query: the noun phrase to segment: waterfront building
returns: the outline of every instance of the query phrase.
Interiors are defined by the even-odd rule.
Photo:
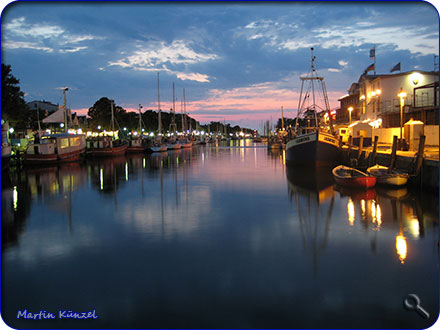
[[[379,135],[381,142],[389,142],[393,135],[399,135],[400,126],[410,121],[418,121],[425,125],[425,134],[427,138],[427,144],[438,145],[439,97],[439,71],[430,72],[413,70],[394,74],[380,74],[372,75],[362,74],[357,82],[352,84],[347,95],[340,97],[340,108],[337,112],[337,122],[346,123],[353,137],[363,136],[372,138],[374,129],[374,135]],[[404,92],[405,96],[399,97],[400,92]],[[350,124],[350,107],[352,121]]]

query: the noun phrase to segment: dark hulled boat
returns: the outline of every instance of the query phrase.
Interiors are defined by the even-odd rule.
[[[317,75],[314,63],[315,59],[312,47],[312,60],[311,71],[304,77],[300,77],[302,82],[295,127],[292,138],[286,143],[286,161],[287,165],[300,166],[310,166],[317,167],[334,165],[337,161],[340,155],[340,143],[333,133],[332,120],[330,112],[329,104],[323,77]],[[325,120],[325,115],[320,118],[321,113],[326,113],[329,124],[328,126]],[[319,115],[318,113],[319,108],[323,110]],[[314,94],[321,94],[320,98]],[[322,104],[317,104],[320,100]]]

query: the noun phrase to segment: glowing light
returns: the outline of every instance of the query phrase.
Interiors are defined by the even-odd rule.
[[[127,182],[129,178],[128,169],[128,162],[126,162],[125,165],[125,176]]]
[[[416,72],[412,73],[409,77],[409,78],[414,85],[416,85],[420,82],[422,82],[423,78],[423,77],[420,73]]]
[[[363,217],[365,216],[366,208],[366,204],[365,200],[361,200],[361,216]]]
[[[63,128],[64,127],[64,123],[60,123],[60,127]]]
[[[407,93],[403,91],[400,91],[398,95],[397,96],[402,99],[406,97],[407,95]]]
[[[380,227],[382,223],[381,216],[381,209],[379,204],[377,204],[376,209],[376,218],[377,226]]]
[[[154,133],[152,131],[149,135],[150,137],[154,137]]]
[[[14,129],[12,126],[10,129],[9,127],[9,132],[10,134],[14,133]]]
[[[375,91],[376,95],[381,95],[381,91],[382,90],[378,89]]]
[[[14,186],[13,189],[13,207],[14,211],[17,211],[18,205],[18,195],[17,186]]]
[[[359,99],[363,101],[364,99],[365,101],[365,95],[361,95]]]
[[[353,201],[352,201],[350,197],[349,200],[347,204],[348,222],[349,220],[350,226],[353,226],[355,218],[355,210]]]
[[[407,246],[406,239],[403,235],[399,235],[397,236],[396,237],[396,251],[399,257],[401,264],[403,264],[406,258],[407,254]]]
[[[104,188],[103,172],[103,168],[101,168],[100,171],[100,189],[103,190]]]
[[[101,130],[101,125],[98,125],[97,128],[99,130]]]

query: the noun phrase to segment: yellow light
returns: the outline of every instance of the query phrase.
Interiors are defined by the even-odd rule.
[[[381,216],[381,209],[379,204],[377,204],[376,211],[376,215],[377,223],[378,227],[380,227],[382,223]]]
[[[350,226],[353,226],[355,218],[355,211],[353,202],[350,197],[349,200],[347,204],[348,222],[349,220]]]
[[[129,179],[128,166],[128,162],[126,162],[125,167],[125,173],[126,181],[130,180]]]
[[[397,96],[402,99],[406,97],[407,95],[407,93],[401,90],[399,94]]]
[[[361,100],[365,100],[365,95],[361,95],[359,99]]]
[[[377,94],[375,95],[380,95],[381,94],[381,90],[379,89],[377,89],[375,93]]]
[[[13,207],[14,211],[17,211],[18,205],[18,197],[17,186],[14,186],[13,189]]]
[[[363,217],[365,216],[366,206],[365,200],[361,200],[361,216]]]
[[[423,76],[419,73],[417,72],[412,73],[409,77],[409,78],[414,85],[416,85],[423,80]]]
[[[100,189],[102,190],[104,189],[103,174],[103,168],[101,168],[100,171]]]
[[[371,93],[372,98],[373,97],[376,96],[376,92],[374,91],[372,92]]]
[[[400,262],[403,264],[406,258],[407,254],[407,245],[405,236],[399,235],[397,236],[396,237],[396,251],[399,257]]]

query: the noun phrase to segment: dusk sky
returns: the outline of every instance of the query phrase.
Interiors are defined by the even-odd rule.
[[[263,120],[278,119],[283,105],[287,117],[295,117],[301,83],[298,77],[308,72],[310,65],[310,47],[315,47],[317,72],[325,78],[331,108],[339,107],[339,100],[372,62],[369,57],[370,48],[376,46],[376,72],[385,74],[400,61],[402,71],[419,70],[432,71],[434,67],[434,56],[439,54],[439,20],[437,11],[431,4],[422,2],[401,3],[355,2],[351,3],[311,2],[261,3],[150,3],[146,2],[126,3],[93,2],[87,3],[55,3],[19,2],[8,6],[2,14],[2,63],[11,65],[13,75],[19,79],[26,101],[43,100],[63,104],[61,87],[68,86],[67,106],[83,115],[100,97],[108,97],[127,110],[137,109],[139,103],[146,109],[157,110],[157,72],[160,72],[162,109],[168,111],[172,104],[172,82],[176,87],[176,111],[181,112],[182,89],[186,88],[187,112],[202,123],[222,120],[245,127],[260,128]]]

